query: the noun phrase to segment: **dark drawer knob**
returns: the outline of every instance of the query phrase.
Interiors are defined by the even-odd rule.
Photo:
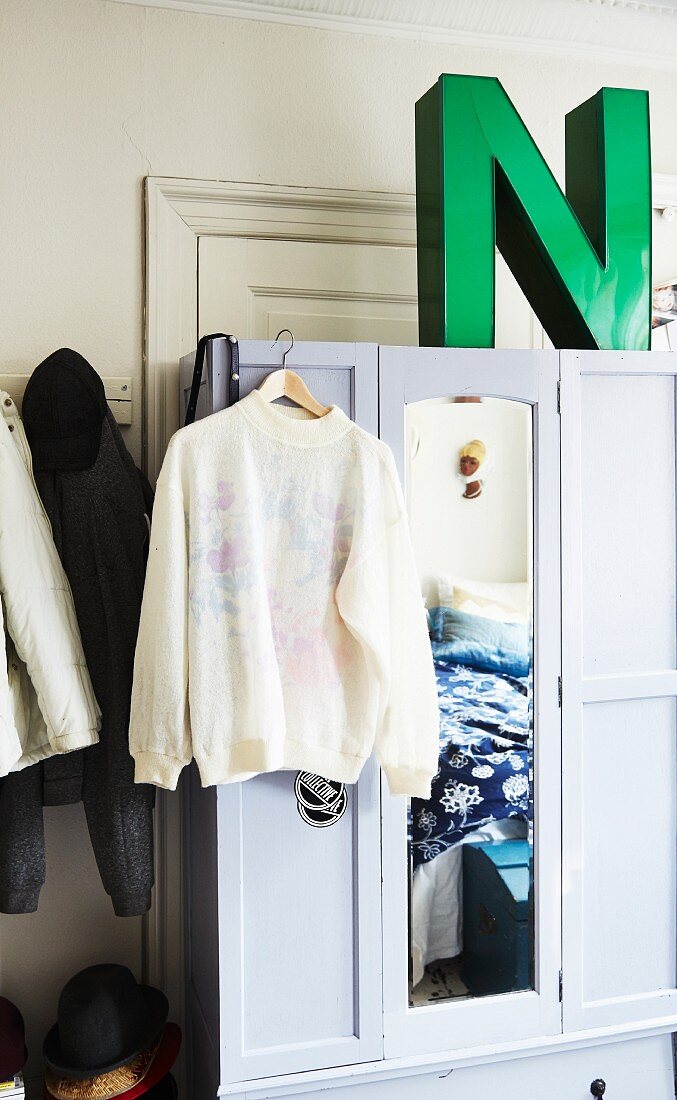
[[[606,1082],[602,1079],[596,1079],[591,1083],[590,1090],[593,1097],[600,1098],[604,1096],[606,1089]]]

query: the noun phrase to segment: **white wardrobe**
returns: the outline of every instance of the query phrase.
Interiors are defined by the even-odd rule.
[[[413,1100],[422,1097],[577,1100],[604,1095],[610,1100],[667,1100],[675,1095],[671,1034],[677,1027],[677,750],[675,708],[677,691],[676,570],[676,358],[670,354],[460,350],[309,343],[296,345],[287,363],[302,375],[320,402],[339,404],[357,423],[389,443],[405,481],[408,461],[407,406],[470,396],[521,403],[529,426],[529,583],[533,595],[531,816],[530,977],[525,986],[508,993],[415,1000],[411,988],[410,909],[412,878],[406,799],[390,795],[372,759],[349,794],[346,815],[329,828],[310,828],[297,811],[293,773],[279,773],[204,791],[192,769],[186,799],[187,1009],[191,1100],[334,1094],[338,1100]],[[267,342],[241,343],[240,394],[244,394],[278,363]]]

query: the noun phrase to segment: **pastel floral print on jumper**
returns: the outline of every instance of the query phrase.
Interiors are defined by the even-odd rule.
[[[271,647],[259,644],[255,659],[257,664],[277,663],[283,684],[339,683],[341,671],[350,659],[350,648],[342,633],[334,595],[349,554],[353,531],[354,507],[320,492],[311,493],[304,513],[298,510],[298,501],[306,499],[296,480],[289,477],[282,487],[262,486],[260,514],[264,523],[263,537],[254,540],[251,534],[251,508],[240,508],[232,482],[218,481],[214,493],[202,493],[197,501],[198,524],[191,525],[190,563],[191,567],[190,608],[198,627],[206,615],[226,619],[228,634],[249,633],[259,616],[270,619]],[[298,610],[285,587],[284,595],[272,581],[279,561],[267,560],[267,551],[279,558],[281,528],[287,572],[297,587],[312,587],[315,581],[323,592],[329,577],[331,598],[323,612]],[[261,587],[268,605],[261,607]],[[268,527],[271,538],[265,538]]]
[[[238,615],[238,594],[254,584],[253,556],[242,520],[230,515],[236,496],[232,482],[218,481],[215,494],[201,493],[197,500],[198,525],[191,524],[190,567],[191,586],[189,596],[191,610],[199,626],[204,615],[210,612],[218,617],[222,614]]]

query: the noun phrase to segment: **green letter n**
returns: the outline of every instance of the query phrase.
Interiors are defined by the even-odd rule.
[[[416,105],[417,218],[419,302],[419,343],[437,346],[494,347],[494,265],[496,244],[556,348],[647,350],[650,344],[651,300],[651,181],[648,92],[607,87],[566,116],[566,198],[498,79],[444,74]]]

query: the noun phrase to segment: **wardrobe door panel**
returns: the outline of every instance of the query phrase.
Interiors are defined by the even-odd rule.
[[[256,776],[244,783],[220,786],[217,793],[221,1085],[377,1059],[382,1056],[380,836],[380,794],[378,770],[373,760],[366,764],[357,784],[347,786],[347,808],[343,816],[329,827],[314,828],[300,816],[294,785],[297,773],[288,771]],[[374,345],[296,343],[286,363],[302,376],[320,402],[338,405],[359,424],[374,433],[377,425],[377,353]],[[268,373],[280,365],[282,343],[243,341],[240,345],[240,397],[244,397]]]
[[[675,551],[677,529],[675,499],[675,357],[660,353],[561,353],[563,650],[563,976],[565,1029],[572,1030],[647,1022],[655,1026],[672,1026],[677,1019],[677,801]]]
[[[582,870],[583,925],[586,932],[583,995],[586,1003],[621,998],[673,987],[676,979],[677,911],[675,904],[675,838],[677,834],[675,804],[677,781],[674,697],[591,703],[583,707],[583,832],[586,839],[586,855]]]
[[[675,540],[674,536],[675,458],[674,378],[670,376],[592,374],[581,377],[581,473],[583,540],[583,674],[590,677],[675,666]]]
[[[426,604],[440,700],[439,769],[429,801],[392,796],[382,782],[385,1056],[410,1056],[516,1042],[560,1032],[560,717],[558,705],[559,647],[559,423],[557,409],[558,358],[555,352],[380,347],[380,437],[391,446],[405,487],[415,561]],[[482,632],[515,655],[509,673]]]
[[[317,400],[326,405],[336,404],[360,425],[375,433],[377,429],[377,346],[372,344],[297,342],[285,357],[286,365],[300,375]],[[266,375],[282,367],[282,354],[290,344],[286,331],[277,342],[251,340],[239,341],[239,397],[243,397],[261,384]],[[196,419],[201,419],[210,408],[222,409],[227,401],[229,360],[225,339],[207,343],[205,362],[196,411]],[[182,421],[185,414],[192,382],[195,356],[194,352],[181,358],[180,371],[180,404]]]
[[[345,963],[355,955],[353,912],[356,900],[354,875],[357,799],[350,796],[344,816],[332,828],[311,829],[296,810],[294,787],[295,774],[281,772],[259,778],[242,790],[243,864],[243,961],[244,1047],[248,1052],[302,1043],[315,1044],[354,1034],[353,968]],[[294,990],[293,1011],[283,1009]]]
[[[312,828],[300,817],[294,792],[295,773],[278,773],[218,789],[219,875],[222,1081],[244,1080],[375,1059],[381,1057],[380,933],[378,833],[379,827],[378,770],[372,760],[366,765],[358,783],[347,787],[348,807],[342,820],[328,828]]]

